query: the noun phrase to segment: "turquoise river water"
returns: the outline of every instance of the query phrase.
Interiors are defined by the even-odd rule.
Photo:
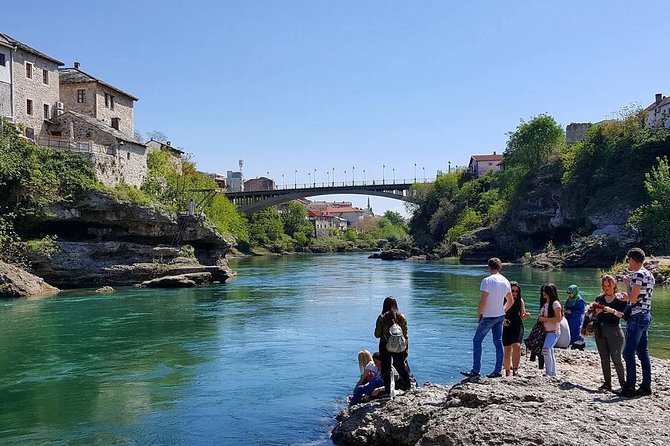
[[[63,293],[50,299],[0,301],[0,445],[91,445],[330,444],[329,435],[336,413],[346,405],[346,397],[358,378],[356,354],[361,349],[377,350],[374,327],[384,296],[395,295],[410,324],[410,363],[418,382],[455,383],[459,378],[458,371],[471,366],[471,340],[475,329],[479,282],[486,274],[485,267],[433,263],[387,262],[367,259],[365,254],[330,255],[240,259],[231,262],[239,276],[224,285],[188,290],[143,290],[127,288],[110,295],[97,295],[90,290]],[[512,266],[502,271],[509,279],[521,281],[528,308],[536,317],[539,285],[552,280],[561,289],[577,282],[588,302],[598,291],[597,270],[587,269],[547,272]],[[654,294],[651,348],[655,356],[670,357],[670,290],[659,288]],[[483,371],[489,372],[493,365],[493,348],[488,338],[484,344]]]

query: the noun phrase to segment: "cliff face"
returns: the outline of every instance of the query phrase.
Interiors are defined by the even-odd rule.
[[[66,287],[87,287],[105,285],[130,285],[164,276],[202,272],[210,272],[214,281],[224,281],[234,273],[228,268],[224,257],[235,241],[222,236],[215,228],[199,218],[184,216],[178,218],[156,208],[119,202],[102,192],[92,192],[85,198],[69,208],[54,206],[51,210],[52,216],[47,223],[47,232],[58,235],[58,251],[49,257],[42,256],[31,258],[32,272],[57,286]],[[188,244],[195,248],[195,259],[179,251],[179,247]]]
[[[354,406],[337,415],[338,423],[332,433],[332,439],[339,445],[505,445],[582,445],[587,444],[610,445],[634,444],[665,445],[670,444],[670,434],[667,428],[668,412],[670,408],[670,361],[657,359],[653,360],[653,396],[625,400],[613,393],[597,390],[602,381],[599,355],[595,352],[557,350],[559,378],[545,378],[533,363],[522,362],[521,375],[516,377],[482,380],[477,382],[464,381],[451,387],[429,384],[401,395],[392,400],[379,400]]]

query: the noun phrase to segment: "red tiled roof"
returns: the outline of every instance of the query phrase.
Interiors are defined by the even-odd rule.
[[[502,161],[504,157],[502,156],[504,155],[499,155],[495,154],[497,155],[472,155],[472,158],[476,161]]]

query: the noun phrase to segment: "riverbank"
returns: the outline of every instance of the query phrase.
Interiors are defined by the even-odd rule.
[[[603,379],[597,352],[558,349],[557,356],[559,377],[545,378],[534,363],[524,362],[519,376],[499,379],[482,379],[476,382],[463,381],[453,386],[429,384],[401,395],[392,400],[379,400],[344,410],[337,417],[338,423],[332,432],[333,442],[343,445],[428,445],[447,444],[451,445],[508,444],[535,446],[541,444],[580,445],[586,444],[615,445],[642,443],[652,445],[667,445],[670,441],[670,434],[667,428],[667,415],[670,408],[670,361],[654,358],[652,367],[653,379],[653,396],[625,400],[614,393],[597,390]]]

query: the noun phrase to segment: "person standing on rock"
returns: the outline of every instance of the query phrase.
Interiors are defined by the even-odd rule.
[[[645,253],[641,248],[631,248],[627,254],[627,259],[630,275],[624,277],[624,282],[627,287],[628,295],[625,299],[631,304],[625,311],[630,313],[627,318],[626,335],[623,353],[626,366],[626,384],[621,392],[621,396],[628,397],[651,395],[651,362],[648,349],[648,330],[653,318],[650,312],[655,281],[654,276],[644,267]],[[636,353],[640,360],[642,372],[642,382],[640,388],[636,390]]]
[[[511,291],[514,301],[512,306],[506,313],[503,329],[502,337],[504,349],[504,361],[505,375],[510,377],[510,374],[517,375],[520,361],[521,351],[521,344],[524,334],[523,320],[527,319],[531,315],[525,309],[525,303],[521,294],[521,287],[517,281],[510,281]]]
[[[391,382],[392,365],[399,374],[397,389],[408,390],[411,388],[411,380],[408,370],[405,365],[408,354],[408,348],[401,352],[389,352],[387,348],[387,342],[390,336],[389,330],[395,324],[401,327],[403,335],[408,344],[409,340],[408,335],[408,326],[406,317],[399,311],[396,299],[391,296],[385,298],[383,305],[382,312],[377,318],[374,336],[380,339],[379,346],[379,351],[381,359],[381,373],[385,390],[385,394],[390,394],[392,389]]]
[[[624,296],[618,290],[615,278],[610,275],[604,275],[601,280],[603,294],[597,298],[594,305],[595,309],[594,337],[600,357],[604,383],[600,386],[600,390],[612,390],[611,375],[611,363],[613,363],[621,389],[625,388],[625,374],[622,359],[622,350],[624,342],[624,336],[620,324],[620,320],[626,307]]]
[[[502,340],[503,324],[506,312],[515,303],[512,296],[510,283],[500,272],[502,268],[502,263],[499,258],[492,258],[487,261],[490,275],[482,280],[480,288],[481,294],[477,312],[479,322],[473,340],[473,365],[471,370],[467,372],[461,371],[462,375],[469,377],[476,377],[480,375],[481,365],[482,341],[491,330],[496,353],[496,362],[493,372],[486,376],[492,378],[501,377],[504,353]]]
[[[586,303],[580,294],[578,286],[574,284],[568,287],[567,292],[568,298],[565,303],[565,315],[569,326],[570,336],[570,344],[573,349],[584,349],[584,340],[580,333],[581,328],[583,321],[586,307]]]
[[[560,324],[563,317],[563,312],[558,295],[557,287],[552,283],[548,283],[542,287],[541,292],[546,302],[540,310],[540,315],[537,320],[545,325],[545,338],[542,350],[544,361],[546,376],[552,377],[556,377],[556,364],[554,348],[560,336]]]

